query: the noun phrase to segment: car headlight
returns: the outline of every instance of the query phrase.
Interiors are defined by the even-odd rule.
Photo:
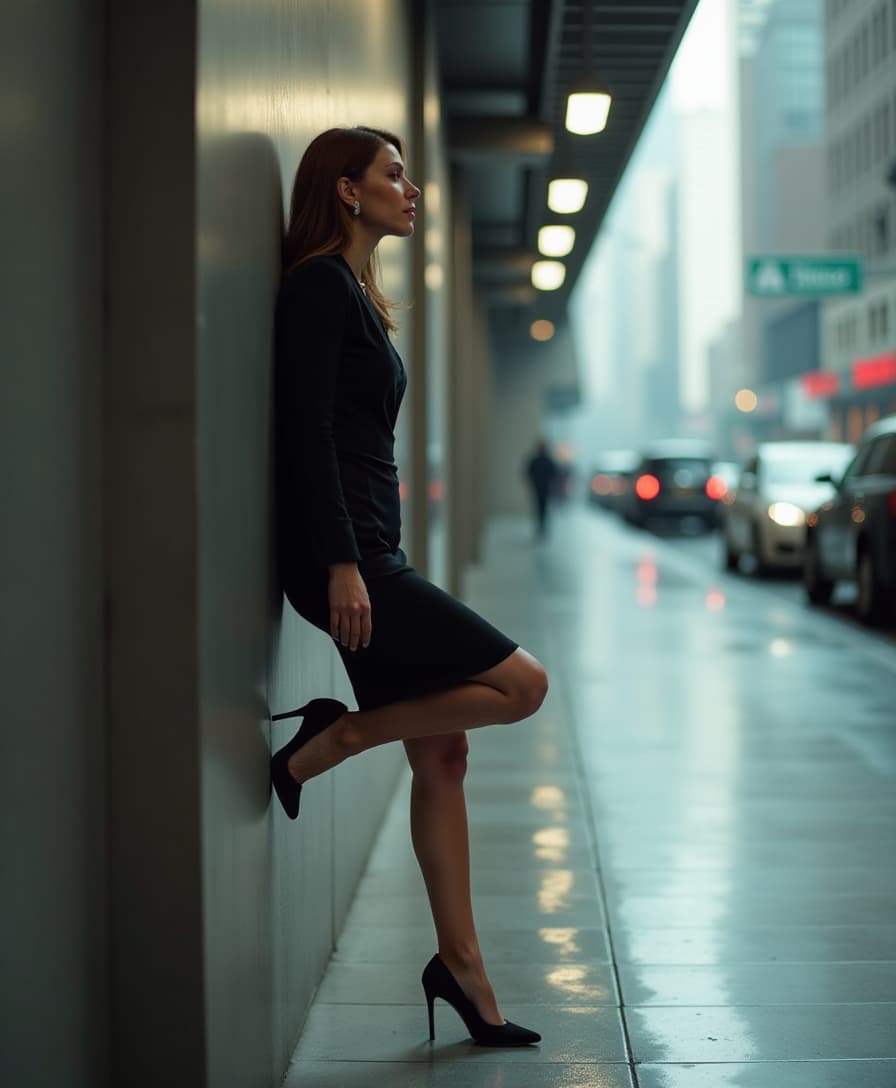
[[[783,527],[794,527],[804,525],[806,520],[805,512],[794,504],[786,502],[777,502],[770,505],[768,509],[768,516],[776,524]]]

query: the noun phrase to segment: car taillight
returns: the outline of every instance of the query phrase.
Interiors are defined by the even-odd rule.
[[[888,512],[890,516],[896,518],[896,490],[894,490],[889,493],[887,506]]]
[[[647,501],[655,499],[659,494],[661,487],[660,482],[657,477],[651,474],[643,474],[637,480],[635,484],[635,492],[638,498]]]
[[[728,491],[728,487],[725,481],[719,476],[711,476],[707,481],[705,487],[706,493],[709,498],[715,500],[720,500],[724,498]]]

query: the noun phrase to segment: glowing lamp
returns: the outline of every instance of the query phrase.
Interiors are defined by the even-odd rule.
[[[580,135],[589,135],[601,132],[606,126],[611,103],[611,95],[601,92],[573,92],[568,97],[565,124],[568,131]]]
[[[559,224],[543,226],[538,231],[538,246],[539,252],[548,257],[564,257],[572,250],[575,240],[575,229],[568,225]]]
[[[588,190],[588,184],[584,179],[572,178],[557,178],[549,182],[547,199],[548,207],[557,214],[570,214],[580,211],[585,202]]]
[[[562,286],[565,279],[566,269],[562,262],[553,260],[542,260],[534,262],[531,272],[531,281],[533,286],[540,290],[555,290]]]

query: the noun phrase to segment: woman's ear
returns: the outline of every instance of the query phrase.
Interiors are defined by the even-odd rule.
[[[341,200],[350,207],[354,205],[356,198],[355,190],[353,182],[348,177],[340,177],[337,182],[337,192]]]

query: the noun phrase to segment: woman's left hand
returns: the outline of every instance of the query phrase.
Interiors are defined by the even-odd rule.
[[[366,586],[356,563],[337,563],[331,565],[328,591],[330,610],[330,623],[331,637],[352,651],[369,646],[372,634],[371,606]]]

